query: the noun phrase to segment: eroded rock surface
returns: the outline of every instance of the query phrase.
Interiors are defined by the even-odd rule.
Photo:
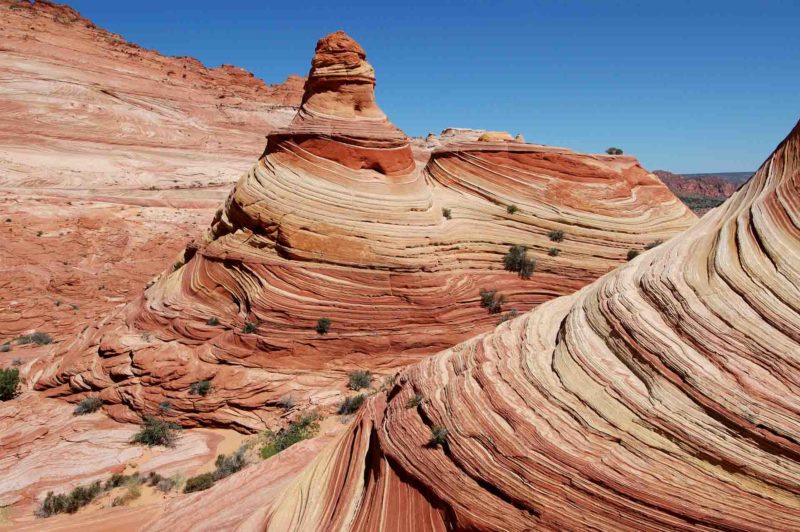
[[[685,233],[661,245],[570,296],[558,298],[486,334],[423,361],[400,374],[393,389],[372,399],[352,429],[325,451],[278,500],[258,526],[273,530],[701,530],[797,530],[800,526],[800,180],[800,123],[743,188]],[[430,445],[434,425],[448,430],[442,446]],[[409,403],[417,394],[422,404]]]
[[[135,302],[82,331],[71,345],[34,367],[30,378],[36,389],[74,401],[90,391],[99,391],[108,413],[120,420],[137,420],[142,413],[156,413],[160,401],[171,400],[173,419],[185,425],[212,424],[255,430],[269,424],[277,400],[289,394],[302,403],[329,405],[339,401],[350,370],[357,368],[388,374],[422,357],[494,327],[502,315],[490,314],[478,304],[480,288],[495,289],[505,297],[502,312],[524,311],[560,295],[570,293],[626,261],[629,251],[675,235],[693,224],[696,217],[632,157],[579,154],[566,149],[527,144],[509,135],[486,135],[478,142],[456,137],[422,159],[412,151],[410,140],[387,119],[374,100],[375,73],[358,43],[338,31],[318,41],[300,109],[289,125],[270,134],[262,157],[236,185],[205,236],[196,240]],[[503,256],[513,244],[527,246],[527,257],[536,260],[536,272],[527,280],[503,269]],[[190,386],[201,379],[210,381],[214,392],[204,397],[190,394]],[[330,318],[331,328],[325,335],[315,330],[319,318]],[[563,241],[550,234],[563,230]]]

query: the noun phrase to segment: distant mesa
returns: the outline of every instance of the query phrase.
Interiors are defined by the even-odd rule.
[[[508,135],[475,130],[445,130],[433,146],[411,140],[387,118],[374,99],[375,74],[361,46],[341,31],[318,41],[300,106],[289,124],[270,133],[262,156],[236,184],[205,235],[190,244],[136,300],[80,333],[75,340],[35,367],[35,389],[75,402],[91,391],[102,396],[107,413],[119,420],[137,421],[144,414],[157,414],[160,402],[171,402],[170,419],[185,426],[214,425],[255,432],[273,424],[282,411],[274,405],[289,393],[300,404],[334,406],[345,392],[348,370],[370,369],[382,376],[495,327],[504,314],[529,310],[558,296],[571,293],[627,261],[628,251],[666,240],[690,227],[697,218],[654,176],[629,157],[611,162],[605,157],[527,143]],[[517,245],[534,271],[528,280],[504,268],[504,256]],[[480,290],[493,289],[505,297],[499,316],[481,307]],[[192,383],[210,380],[213,392],[201,398],[190,394]],[[324,336],[315,330],[321,317],[330,318],[331,326]]]

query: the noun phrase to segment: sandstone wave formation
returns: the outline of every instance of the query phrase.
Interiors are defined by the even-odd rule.
[[[171,401],[170,418],[185,425],[212,424],[257,431],[275,419],[271,408],[290,393],[297,402],[327,405],[338,403],[352,369],[368,369],[383,375],[494,327],[499,320],[576,290],[628,260],[629,253],[668,239],[696,222],[695,216],[632,157],[578,154],[566,149],[527,144],[507,135],[483,135],[478,140],[443,144],[421,161],[405,134],[388,120],[374,100],[375,75],[360,45],[339,31],[318,41],[301,106],[289,125],[270,134],[262,157],[237,183],[205,237],[192,244],[138,299],[98,324],[90,324],[69,347],[36,366],[30,376],[37,389],[73,401],[98,390],[109,415],[132,422],[144,413],[157,413],[160,402]],[[527,247],[526,256],[537,263],[529,280],[504,269],[503,256],[515,245]],[[480,289],[495,290],[505,298],[498,315],[480,306]],[[203,398],[189,393],[192,383],[208,379],[214,391]],[[316,331],[322,317],[330,319],[329,331]]]
[[[551,301],[495,330],[430,358],[402,372],[389,392],[375,396],[349,431],[315,460],[272,508],[266,500],[261,526],[280,530],[800,530],[800,122],[744,187],[684,234],[648,252],[574,294]],[[442,444],[431,443],[434,426]]]

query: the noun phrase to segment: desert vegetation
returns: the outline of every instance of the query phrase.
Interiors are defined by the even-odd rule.
[[[525,279],[529,279],[535,270],[536,260],[527,257],[527,247],[519,245],[515,245],[510,248],[508,253],[504,257],[503,261],[505,270],[510,271],[517,272],[520,278]]]

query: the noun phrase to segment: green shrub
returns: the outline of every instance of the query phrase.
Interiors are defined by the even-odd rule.
[[[216,317],[212,317],[208,319],[206,323],[210,326],[218,326],[220,323],[219,319]]]
[[[606,151],[607,154],[614,155],[621,155],[623,154],[623,150],[619,148],[615,147],[609,147]]]
[[[11,344],[9,343],[5,343],[1,345],[0,346],[0,352],[10,352],[11,350]]]
[[[83,415],[91,413],[96,411],[103,405],[102,401],[99,397],[95,396],[88,396],[81,400],[76,406],[73,412],[74,415]]]
[[[165,479],[157,472],[151,471],[148,475],[146,482],[149,486],[154,487],[156,486]]]
[[[419,394],[415,394],[412,398],[409,399],[406,405],[407,408],[415,408],[419,406],[422,402],[423,400],[423,396]]]
[[[369,387],[373,379],[371,372],[366,370],[357,370],[349,373],[349,380],[348,384],[349,388],[356,391],[365,388]]]
[[[338,410],[338,414],[342,415],[346,415],[351,414],[359,410],[363,404],[366,398],[365,394],[360,394],[345,398],[339,406]]]
[[[519,245],[515,245],[510,248],[508,253],[505,255],[503,260],[505,269],[508,271],[518,272],[519,276],[524,279],[529,279],[534,272],[536,263],[535,260],[527,257],[527,247]]]
[[[663,240],[659,239],[655,240],[656,241],[651,242],[644,246],[644,250],[649,250],[654,248],[658,246],[663,243]]]
[[[205,379],[194,383],[190,387],[190,393],[193,395],[199,395],[204,397],[208,395],[211,390],[211,382]]]
[[[246,334],[254,333],[257,329],[257,324],[250,322],[246,322],[242,328],[242,332]]]
[[[640,253],[638,250],[630,249],[627,254],[627,259],[628,261],[632,260],[637,257]]]
[[[316,327],[316,332],[322,335],[327,334],[330,328],[332,322],[329,318],[323,317],[318,320]]]
[[[19,383],[19,370],[16,368],[8,368],[4,369],[0,369],[0,401],[5,401],[13,399],[16,395],[17,388]]]
[[[240,471],[246,464],[246,458],[245,453],[247,449],[245,446],[240,446],[235,452],[228,456],[223,454],[217,456],[215,463],[216,468],[214,474],[215,480],[219,480]]]
[[[215,481],[213,471],[208,473],[204,473],[187,479],[184,489],[184,493],[189,493],[206,490],[212,487]]]
[[[451,219],[451,209],[449,208],[442,208],[442,213],[443,217],[449,220]]]
[[[560,250],[558,248],[552,247],[548,249],[548,255],[554,257],[558,256],[560,254]]]
[[[514,214],[518,211],[518,207],[515,205],[512,204],[507,206],[507,212],[510,214]]]
[[[565,234],[564,231],[560,230],[552,230],[548,233],[548,237],[551,241],[556,242],[562,242],[564,239]]]
[[[479,290],[480,300],[480,306],[487,309],[490,314],[496,314],[501,312],[502,305],[505,301],[505,296],[498,294],[496,290],[486,290],[482,288]]]
[[[38,331],[27,335],[26,334],[16,339],[19,344],[29,344],[34,343],[40,345],[46,345],[52,343],[53,339],[49,334]]]
[[[88,486],[80,486],[75,488],[67,494],[55,494],[51,491],[47,495],[41,506],[36,510],[35,515],[44,518],[61,513],[74,513],[84,506],[88,504],[104,491],[100,481],[97,481]]]
[[[446,443],[449,432],[446,428],[439,426],[431,426],[431,438],[429,442],[430,446],[438,446],[442,445]]]
[[[281,430],[276,433],[271,431],[266,433],[266,442],[260,451],[260,456],[265,459],[277,454],[291,446],[299,442],[314,436],[319,429],[316,415],[310,415],[304,416],[292,423],[286,428]]]
[[[145,416],[143,425],[138,433],[133,437],[133,443],[136,443],[151,446],[159,446],[172,447],[177,439],[180,428],[178,425],[150,416]]]
[[[169,412],[172,408],[172,404],[170,400],[165,400],[159,403],[159,411],[163,413]]]

